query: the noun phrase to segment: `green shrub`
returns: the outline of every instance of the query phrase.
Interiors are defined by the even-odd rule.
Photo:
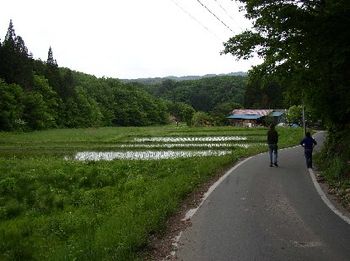
[[[329,180],[334,181],[338,181],[341,179],[346,167],[344,163],[339,157],[334,157],[336,158],[331,159],[329,163],[328,162],[328,167],[325,169],[324,174],[327,178]]]

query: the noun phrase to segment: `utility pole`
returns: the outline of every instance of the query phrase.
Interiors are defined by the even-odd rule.
[[[306,130],[305,115],[305,107],[303,102],[302,105],[302,119],[303,125],[304,135],[306,135]]]

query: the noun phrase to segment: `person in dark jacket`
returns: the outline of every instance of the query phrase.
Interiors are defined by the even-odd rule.
[[[267,133],[267,142],[269,150],[270,163],[270,167],[273,167],[273,165],[277,167],[278,167],[277,158],[278,154],[277,150],[278,150],[277,142],[278,144],[278,134],[276,130],[275,129],[275,125],[271,123],[270,128]]]
[[[300,143],[300,145],[304,147],[304,151],[306,162],[307,168],[312,168],[312,154],[314,146],[318,144],[317,143],[316,140],[312,138],[310,132],[307,132],[305,137],[304,138]]]

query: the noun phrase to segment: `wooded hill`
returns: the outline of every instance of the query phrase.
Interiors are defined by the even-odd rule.
[[[214,75],[181,77],[156,81],[121,80],[110,78],[101,78],[59,67],[50,46],[47,61],[35,60],[25,45],[24,40],[16,34],[11,20],[4,40],[0,42],[0,130],[33,130],[51,128],[70,128],[100,126],[145,126],[155,124],[167,124],[171,118],[193,124],[192,119],[196,112],[207,118],[206,122],[212,124],[225,124],[225,117],[234,107],[243,107],[246,81],[246,77],[239,73],[231,75],[219,76]]]
[[[177,81],[168,79],[163,81],[159,84],[144,86],[145,89],[154,96],[166,99],[173,102],[182,102],[191,105],[194,109],[198,111],[211,112],[224,103],[243,105],[246,82],[246,77],[242,76],[216,76],[218,77],[202,78],[197,80]]]
[[[93,76],[73,71],[67,68],[59,68],[52,51],[49,47],[47,62],[33,59],[21,37],[16,35],[11,21],[6,35],[0,46],[0,130],[31,130],[61,127],[74,127],[107,126],[115,125],[122,126],[142,126],[154,124],[164,124],[169,120],[165,103],[149,94],[145,91],[132,85],[123,83],[116,79],[97,78]]]
[[[180,81],[197,80],[205,78],[211,78],[221,76],[247,76],[247,72],[231,72],[233,73],[221,74],[208,74],[201,76],[197,75],[187,76],[175,76],[159,77],[147,78],[127,79],[121,79],[122,81],[127,83],[130,82],[135,82],[147,85],[160,84],[164,81],[167,80]]]

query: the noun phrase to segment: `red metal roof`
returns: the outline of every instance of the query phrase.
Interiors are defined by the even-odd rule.
[[[231,112],[233,115],[236,114],[254,115],[256,115],[265,116],[269,114],[274,110],[270,109],[236,109]]]

